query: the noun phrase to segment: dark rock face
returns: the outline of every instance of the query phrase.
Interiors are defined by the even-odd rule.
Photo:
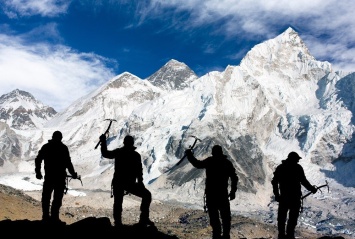
[[[196,74],[186,65],[175,60],[171,60],[151,76],[147,80],[151,82],[155,86],[168,90],[170,89],[179,90],[183,89],[187,87],[190,80],[197,79]]]
[[[53,237],[58,238],[92,238],[93,236],[103,238],[107,238],[142,239],[179,239],[179,237],[162,233],[155,226],[143,227],[137,224],[131,225],[125,225],[119,228],[112,226],[109,219],[105,217],[98,218],[94,217],[89,217],[69,225],[62,223],[59,224],[47,223],[41,221],[19,220],[12,221],[10,220],[6,220],[0,221],[0,228],[3,235],[10,235],[15,238],[49,238]],[[317,239],[345,239],[343,236],[322,236]],[[184,221],[184,218],[180,218],[180,223],[189,223]],[[270,237],[260,237],[255,239],[265,239]],[[244,237],[240,239],[248,239]]]
[[[111,225],[109,218],[103,217],[101,218],[89,217],[69,225],[62,223],[52,223],[40,221],[18,220],[13,221],[9,220],[0,221],[1,232],[5,235],[10,235],[15,238],[49,238],[53,237],[58,238],[91,238],[94,236],[98,236],[101,238],[122,238],[139,239],[143,238],[148,239],[176,239],[179,237],[167,235],[158,231],[156,227],[153,226],[149,227],[142,227],[138,224],[116,228]]]
[[[17,135],[16,134],[6,123],[0,122],[0,132],[4,132],[0,135],[0,142],[2,142],[0,149],[0,167],[2,167],[3,166],[5,161],[7,160],[11,162],[13,162],[20,158],[21,154],[21,147],[20,142]]]

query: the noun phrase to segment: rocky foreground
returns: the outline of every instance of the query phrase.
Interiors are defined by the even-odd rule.
[[[112,206],[107,205],[113,202],[112,200],[101,200],[101,202],[95,202],[94,207],[85,205],[83,197],[81,198],[65,195],[60,218],[67,224],[56,227],[41,222],[41,205],[39,200],[40,192],[26,193],[4,185],[0,185],[0,232],[20,236],[24,235],[31,237],[31,233],[35,236],[49,236],[45,233],[52,235],[61,235],[71,238],[85,236],[91,236],[98,233],[102,236],[110,236],[114,235],[118,238],[127,238],[182,239],[203,239],[211,238],[211,229],[209,225],[208,216],[203,210],[190,209],[182,206],[162,203],[158,201],[153,201],[151,208],[151,218],[155,223],[155,228],[142,228],[137,225],[139,214],[139,199],[132,196],[128,196],[124,205],[123,222],[125,225],[122,229],[117,230],[112,226],[113,222],[112,215]],[[254,238],[277,238],[277,229],[274,224],[267,224],[261,221],[233,214],[232,221],[231,239],[246,238],[250,239]],[[348,235],[333,235],[329,236],[320,234],[300,228],[297,228],[297,237],[311,239],[339,238],[350,239]],[[103,193],[104,197],[109,197],[109,194]]]

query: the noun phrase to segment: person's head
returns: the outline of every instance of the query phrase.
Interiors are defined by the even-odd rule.
[[[125,136],[125,137],[123,142],[125,146],[133,146],[134,144],[134,138],[132,136],[129,135]]]
[[[290,152],[288,155],[287,160],[295,162],[300,162],[298,161],[302,158],[295,152]]]
[[[61,141],[62,139],[62,133],[59,131],[55,131],[52,136],[52,140],[57,141]]]
[[[215,145],[214,147],[213,145],[212,151],[212,155],[215,156],[219,156],[223,155],[222,147],[219,145]]]

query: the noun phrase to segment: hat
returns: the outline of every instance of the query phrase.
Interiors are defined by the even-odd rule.
[[[132,136],[128,135],[124,138],[123,144],[124,142],[124,145],[129,146],[133,146],[134,144],[134,138]]]
[[[288,159],[297,159],[295,160],[303,159],[295,152],[290,152],[288,155]]]

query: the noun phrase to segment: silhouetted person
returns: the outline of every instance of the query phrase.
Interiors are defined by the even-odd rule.
[[[35,171],[37,179],[42,179],[41,166],[43,160],[44,162],[44,179],[42,195],[42,220],[56,222],[61,222],[59,218],[59,213],[66,186],[66,178],[67,174],[66,172],[67,168],[73,179],[77,179],[77,174],[74,169],[69,152],[68,147],[61,142],[62,138],[62,133],[59,131],[55,131],[52,136],[52,139],[42,146],[38,153],[37,157],[35,159]],[[50,203],[53,192],[53,200],[50,208]]]
[[[305,188],[313,193],[316,193],[317,189],[309,183],[305,176],[303,168],[298,163],[301,158],[296,152],[290,152],[286,160],[282,160],[282,163],[276,167],[273,178],[271,182],[273,187],[273,192],[275,197],[275,201],[279,202],[278,213],[277,222],[278,220],[278,233],[279,231],[278,239],[291,239],[295,238],[294,234],[301,207],[301,198],[302,196],[301,187],[302,184]],[[286,227],[286,223],[287,213],[288,217],[287,225]],[[285,232],[285,225],[287,230]]]
[[[115,169],[114,176],[112,181],[114,201],[113,210],[113,215],[116,227],[122,226],[122,208],[123,198],[125,194],[132,194],[142,198],[140,209],[141,211],[139,224],[145,226],[153,226],[154,224],[149,218],[149,213],[152,197],[150,191],[145,186],[143,182],[143,171],[141,159],[141,155],[135,151],[134,140],[132,136],[128,135],[125,137],[123,142],[124,146],[120,148],[117,148],[111,151],[107,150],[106,137],[104,134],[100,136],[101,148],[101,152],[103,157],[111,159],[115,158]]]
[[[223,154],[221,146],[215,145],[212,149],[212,156],[200,161],[196,159],[190,149],[186,150],[185,153],[190,163],[195,167],[201,169],[206,169],[206,184],[205,188],[206,200],[206,207],[207,205],[212,231],[213,239],[230,239],[231,217],[230,203],[229,200],[235,199],[235,194],[237,190],[238,177],[237,177],[235,169],[231,161],[228,160],[226,155]],[[229,178],[231,181],[231,186],[230,193],[228,193],[228,188]],[[221,238],[222,231],[221,224],[219,217],[221,217],[223,230],[223,234]]]

